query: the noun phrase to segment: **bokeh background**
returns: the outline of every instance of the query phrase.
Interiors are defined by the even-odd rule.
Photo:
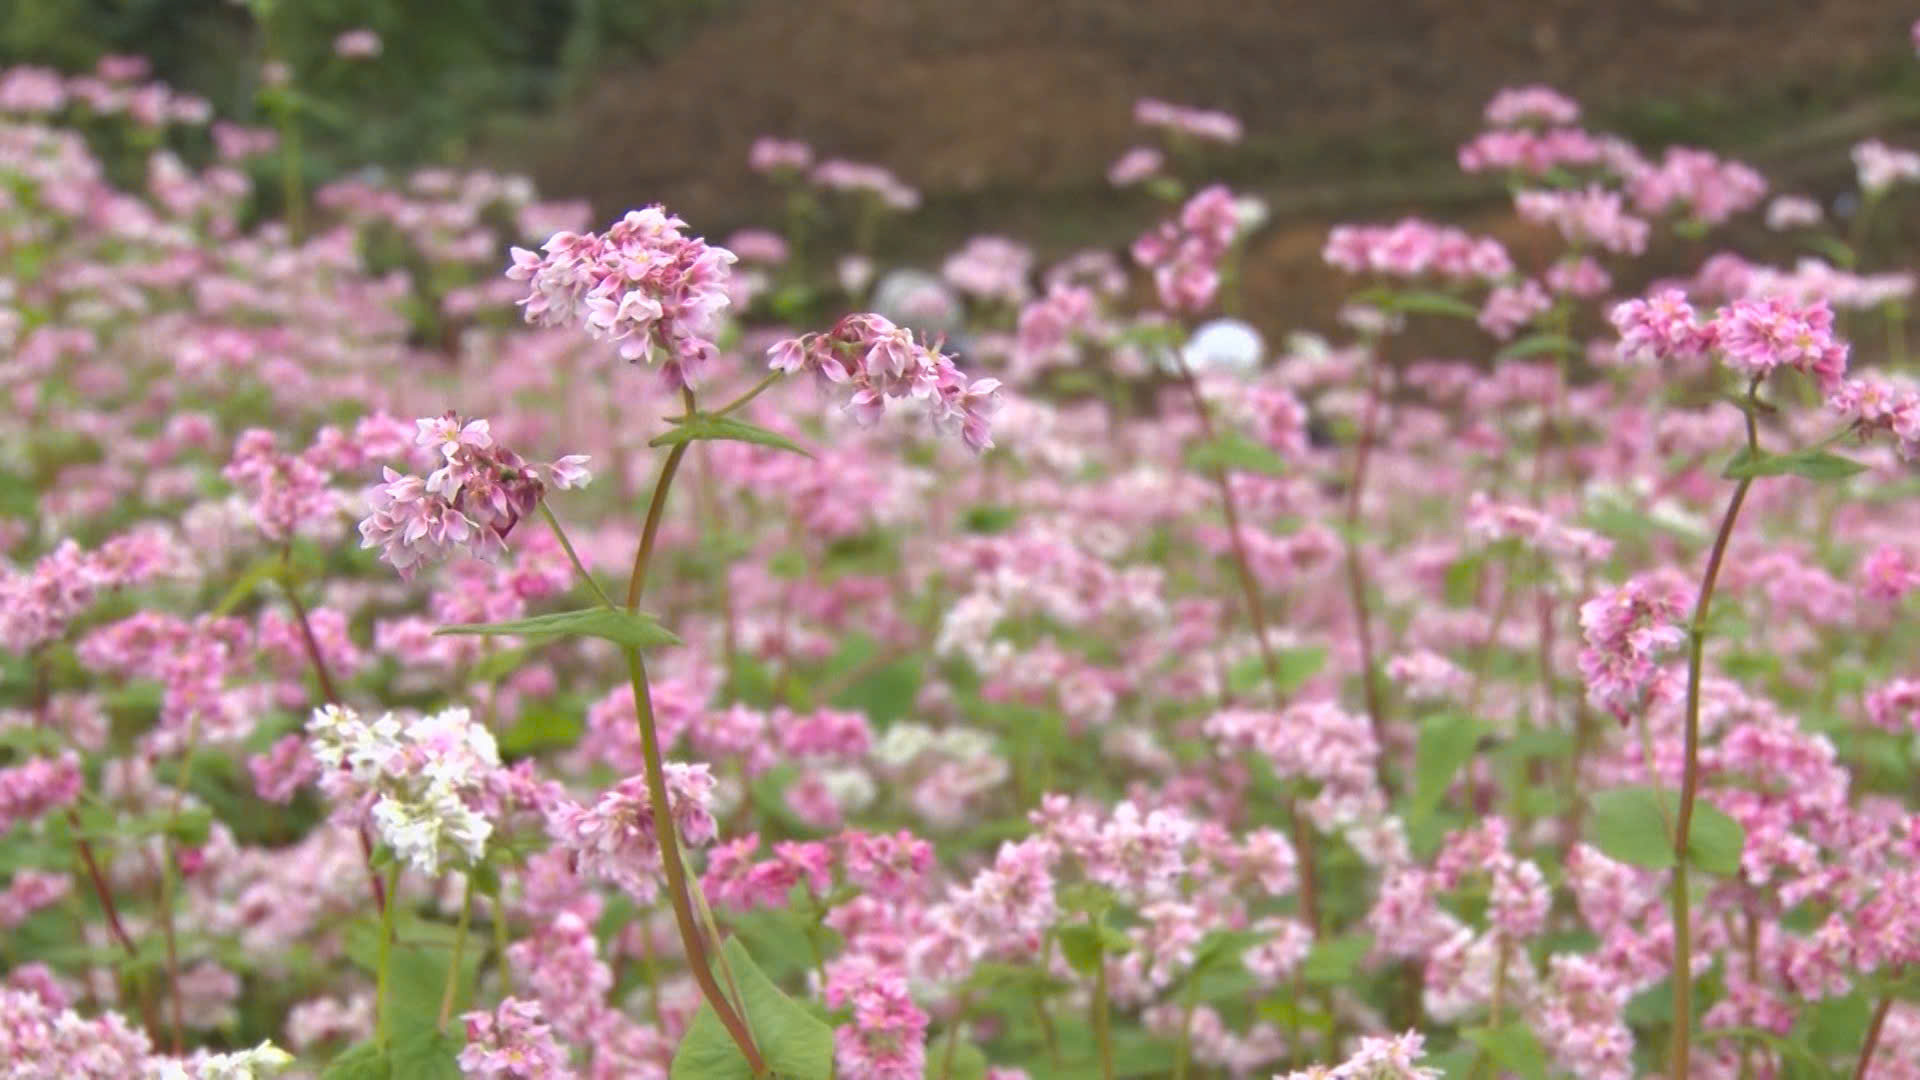
[[[1920,72],[1907,31],[1916,11],[1895,0],[1023,0],[78,0],[8,0],[0,5],[0,61],[81,70],[109,52],[148,55],[159,79],[212,100],[219,115],[264,123],[261,68],[274,55],[295,69],[309,188],[363,167],[401,170],[441,163],[527,173],[547,197],[591,199],[598,217],[661,200],[710,236],[778,218],[774,192],[744,167],[748,144],[761,133],[809,140],[824,154],[883,163],[926,195],[911,228],[890,230],[882,254],[933,261],[977,231],[1010,233],[1049,255],[1085,245],[1122,245],[1151,213],[1146,194],[1111,190],[1104,170],[1137,137],[1130,106],[1141,95],[1232,112],[1246,121],[1247,141],[1202,163],[1210,173],[1269,200],[1276,220],[1255,241],[1246,267],[1255,321],[1274,329],[1324,323],[1334,306],[1317,259],[1328,222],[1422,211],[1449,214],[1524,247],[1498,187],[1456,171],[1452,149],[1475,130],[1480,107],[1499,86],[1544,81],[1583,101],[1589,127],[1622,133],[1645,145],[1687,142],[1751,161],[1782,189],[1827,195],[1852,185],[1846,147],[1868,134],[1898,142],[1920,130]],[[364,26],[380,34],[384,51],[374,62],[343,61],[332,52],[339,33]]]

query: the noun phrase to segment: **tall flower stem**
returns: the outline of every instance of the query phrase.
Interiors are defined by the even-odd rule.
[[[1227,470],[1222,466],[1215,466],[1208,471],[1219,493],[1228,529],[1236,574],[1244,599],[1259,655],[1277,706],[1284,693],[1282,672],[1269,640],[1267,617],[1257,578],[1253,571],[1242,534],[1238,503]],[[1314,932],[1318,933],[1317,873],[1314,850],[1297,808],[1290,805],[1295,845],[1301,868],[1301,908]],[[1183,357],[1176,354],[1180,374],[1189,393],[1204,437],[1210,441],[1216,441],[1218,436],[1211,409],[1195,376]]]
[[[1866,1080],[1880,1039],[1887,1016],[1895,999],[1891,994],[1882,997],[1873,1014],[1870,1023],[1853,1076],[1853,1080]]]
[[[472,875],[468,874],[466,883],[461,913],[458,921],[452,959],[447,970],[437,1022],[436,1030],[444,1032],[452,1011],[460,975],[471,919],[475,889]]]
[[[1096,957],[1095,984],[1092,1021],[1100,1059],[1102,1080],[1115,1080],[1115,1067],[1111,1036],[1110,1005],[1105,953],[1101,951]]]
[[[376,1043],[384,1048],[389,1038],[390,983],[391,953],[394,934],[395,910],[398,906],[398,887],[400,866],[397,861],[390,870],[387,880],[387,894],[393,900],[383,906],[377,958],[376,981]]]
[[[741,1051],[755,1077],[766,1074],[766,1067],[746,1024],[717,984],[690,900],[689,885],[668,798],[662,756],[644,661],[638,648],[625,650],[642,744],[652,820],[675,922],[693,974],[706,1000]],[[682,442],[670,448],[651,497],[626,596],[626,609],[637,612],[644,590],[646,576],[671,485],[690,443]],[[690,390],[682,393],[688,415],[695,411],[695,400]]]
[[[1675,859],[1671,889],[1671,907],[1674,939],[1672,972],[1674,1029],[1671,1067],[1673,1080],[1686,1080],[1690,1070],[1692,1008],[1691,947],[1688,865],[1690,827],[1699,784],[1700,699],[1705,639],[1714,589],[1736,521],[1752,483],[1752,476],[1740,477],[1725,511],[1710,552],[1689,629],[1688,677],[1684,727],[1684,764],[1673,838]],[[1755,409],[1758,378],[1747,387],[1746,428],[1748,455],[1759,454]]]
[[[1372,636],[1371,614],[1367,598],[1367,584],[1361,563],[1358,530],[1368,466],[1375,437],[1381,394],[1379,363],[1369,350],[1367,361],[1367,388],[1348,486],[1343,528],[1348,585],[1362,668],[1362,689],[1372,732],[1379,750],[1378,777],[1382,791],[1392,798],[1383,706]]]

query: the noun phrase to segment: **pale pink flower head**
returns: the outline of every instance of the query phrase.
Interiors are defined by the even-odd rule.
[[[1820,202],[1808,197],[1797,195],[1783,195],[1775,197],[1769,204],[1764,219],[1769,230],[1780,231],[1817,226],[1824,218]]]
[[[782,139],[771,136],[761,136],[754,141],[749,152],[749,167],[752,171],[764,174],[801,174],[810,167],[814,157],[812,148],[803,141]]]
[[[1142,126],[1158,128],[1180,136],[1226,144],[1239,143],[1243,133],[1240,120],[1228,113],[1176,105],[1154,99],[1141,99],[1135,104],[1134,121]]]
[[[969,379],[950,358],[879,314],[868,313],[845,316],[829,332],[776,342],[767,352],[770,369],[790,374],[810,369],[826,384],[844,386],[852,390],[845,409],[862,425],[876,424],[892,401],[917,401],[927,410],[937,432],[957,432],[968,447],[978,453],[992,446],[990,422],[999,405],[1000,380],[991,378]]]
[[[1130,187],[1145,181],[1159,174],[1164,164],[1164,155],[1156,148],[1140,146],[1128,149],[1108,168],[1107,177],[1109,183],[1116,187]]]
[[[1756,299],[1739,299],[1720,311],[1714,323],[1714,339],[1727,365],[1756,380],[1785,365],[1815,378],[1824,393],[1838,390],[1847,367],[1849,347],[1834,332],[1832,311],[1824,299],[1804,306],[1777,295]]]
[[[1614,306],[1609,318],[1620,335],[1619,354],[1628,360],[1691,360],[1704,356],[1715,344],[1716,324],[1700,322],[1685,293],[1678,289],[1667,289],[1648,297],[1628,300]]]
[[[1689,586],[1673,574],[1657,573],[1636,578],[1619,587],[1605,590],[1581,606],[1579,616],[1587,647],[1580,652],[1577,663],[1588,688],[1588,699],[1626,724],[1638,712],[1665,677],[1657,661],[1686,642],[1686,633],[1680,624],[1690,597]]]
[[[1537,85],[1502,89],[1489,101],[1484,112],[1485,121],[1490,127],[1509,128],[1532,126],[1550,127],[1570,125],[1579,121],[1580,109],[1578,103],[1547,86]]]
[[[1856,168],[1860,189],[1869,195],[1877,195],[1900,183],[1909,183],[1920,180],[1920,153],[1892,147],[1877,139],[1864,141],[1853,147],[1851,155]]]
[[[357,28],[342,33],[335,38],[333,48],[335,55],[343,59],[360,60],[377,58],[382,52],[383,44],[379,34],[370,28]]]
[[[663,375],[672,388],[694,385],[718,350],[713,343],[722,313],[732,300],[729,289],[734,253],[683,233],[686,223],[657,205],[629,212],[602,235],[561,232],[548,239],[540,254],[514,247],[508,278],[529,283],[532,292],[521,301],[527,322],[545,326],[575,325],[595,339],[616,343],[622,358],[637,362],[661,354]]]

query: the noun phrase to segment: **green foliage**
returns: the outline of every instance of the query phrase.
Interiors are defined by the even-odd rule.
[[[788,451],[808,457],[814,456],[798,443],[784,435],[731,417],[704,413],[696,413],[678,422],[666,432],[650,440],[649,447],[675,446],[698,440],[738,441]]]
[[[777,988],[757,966],[745,947],[736,939],[729,939],[723,948],[725,964],[739,990],[740,1004],[756,1045],[770,1068],[784,1080],[825,1080],[832,1075],[833,1039],[831,1028]],[[703,1003],[673,1058],[670,1075],[675,1080],[752,1080],[753,1071],[709,1004]]]
[[[345,1050],[321,1072],[319,1080],[459,1080],[463,1075],[456,1058],[464,1043],[451,1035],[437,1032],[430,1019],[425,1026],[401,1031],[384,1047],[372,1041],[358,1044]]]
[[[1648,869],[1665,869],[1675,865],[1674,845],[1671,837],[1678,810],[1678,795],[1644,786],[1626,786],[1601,792],[1592,799],[1591,835],[1596,846],[1611,858]],[[1713,873],[1731,875],[1738,871],[1745,830],[1724,812],[1702,800],[1695,803],[1688,835],[1688,864]]]
[[[1845,479],[1866,470],[1867,466],[1853,460],[1818,449],[1807,449],[1784,454],[1756,453],[1743,447],[1729,462],[1722,473],[1725,478],[1745,478],[1784,475],[1793,475],[1809,479],[1828,481]]]
[[[1225,472],[1240,471],[1269,475],[1284,474],[1289,469],[1284,459],[1271,449],[1236,431],[1228,430],[1213,439],[1197,443],[1188,448],[1185,459],[1189,467],[1202,472],[1221,471]]]
[[[436,630],[436,635],[513,636],[526,637],[592,637],[610,641],[623,646],[646,649],[680,644],[680,639],[646,613],[606,607],[593,607],[502,622],[446,625]]]

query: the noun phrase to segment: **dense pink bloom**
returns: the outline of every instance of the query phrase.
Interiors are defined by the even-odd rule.
[[[1627,723],[1667,679],[1657,661],[1686,641],[1686,633],[1678,623],[1686,614],[1687,587],[1669,576],[1655,575],[1636,579],[1603,592],[1580,606],[1580,623],[1587,647],[1580,652],[1578,662],[1591,702]]]
[[[1232,193],[1222,185],[1213,185],[1197,193],[1185,203],[1177,217],[1138,238],[1131,248],[1135,261],[1152,272],[1161,303],[1172,311],[1188,313],[1200,312],[1212,304],[1220,282],[1219,266],[1239,233],[1239,218]]]
[[[663,356],[663,373],[671,386],[694,385],[715,354],[720,315],[730,302],[727,289],[734,253],[681,233],[687,223],[656,205],[629,212],[603,234],[561,232],[547,240],[543,256],[516,246],[507,277],[529,283],[533,292],[522,302],[527,322],[546,326],[574,325],[598,340],[618,342],[621,357],[633,361],[650,360],[656,348]]]
[[[1610,318],[1621,338],[1619,351],[1629,359],[1688,360],[1703,356],[1716,345],[1717,324],[1700,322],[1685,293],[1676,289],[1667,289],[1647,298],[1624,301],[1613,308]]]
[[[569,1065],[567,1053],[555,1040],[538,1003],[509,997],[501,1001],[493,1012],[472,1011],[464,1015],[468,1043],[459,1053],[459,1063],[463,1076],[487,1080],[571,1080],[576,1074]]]
[[[1158,174],[1164,163],[1162,152],[1150,147],[1133,147],[1112,163],[1107,172],[1108,182],[1117,187],[1128,187],[1142,182]]]
[[[1530,125],[1558,126],[1576,123],[1581,115],[1578,103],[1547,86],[1537,85],[1501,89],[1487,104],[1484,111],[1485,122],[1491,127],[1508,128]]]
[[[1242,126],[1239,119],[1227,113],[1175,105],[1154,99],[1143,99],[1135,103],[1134,112],[1135,122],[1143,126],[1160,128],[1178,135],[1216,142],[1231,144],[1239,142],[1242,136]]]
[[[1755,300],[1737,300],[1715,318],[1713,340],[1729,366],[1752,379],[1761,379],[1780,366],[1788,366],[1814,377],[1825,394],[1837,389],[1846,370],[1849,347],[1834,334],[1832,311],[1823,300],[1803,307],[1778,296]]]
[[[1395,277],[1416,278],[1432,275],[1451,281],[1500,281],[1513,271],[1513,263],[1504,248],[1495,239],[1475,237],[1459,229],[1409,218],[1391,226],[1341,225],[1331,230],[1322,255],[1327,264],[1351,273],[1372,273]]]
[[[872,425],[884,414],[889,400],[922,401],[937,431],[958,431],[963,442],[977,453],[991,447],[990,419],[999,406],[1000,381],[992,378],[968,379],[940,349],[916,341],[911,332],[876,314],[847,315],[828,332],[778,342],[768,350],[769,368],[790,374],[809,368],[826,383],[849,386],[853,392],[846,409],[862,425]]]
[[[625,779],[586,806],[567,802],[551,811],[548,825],[556,843],[573,854],[575,870],[582,875],[612,881],[642,903],[649,903],[658,893],[660,878],[660,855],[644,776]],[[669,808],[683,843],[699,847],[713,841],[718,831],[710,808],[714,780],[707,765],[666,764]]]

